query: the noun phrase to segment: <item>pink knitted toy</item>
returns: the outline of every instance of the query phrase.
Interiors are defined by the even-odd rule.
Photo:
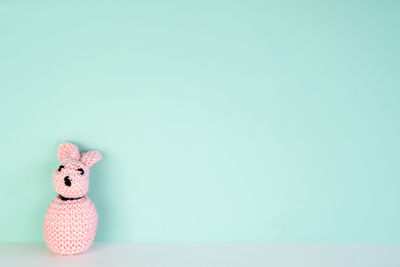
[[[59,161],[61,165],[54,171],[52,178],[53,186],[55,190],[59,195],[51,202],[45,214],[42,227],[43,227],[44,240],[48,248],[55,253],[63,255],[69,255],[81,253],[87,250],[93,242],[95,235],[97,223],[97,215],[95,207],[91,200],[86,195],[89,185],[89,169],[93,164],[101,159],[101,152],[93,150],[80,154],[77,146],[70,143],[63,142],[58,147],[57,153]]]

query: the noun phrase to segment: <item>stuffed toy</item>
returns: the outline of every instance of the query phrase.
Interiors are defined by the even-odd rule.
[[[71,143],[63,142],[58,146],[57,157],[60,164],[54,171],[52,178],[52,183],[54,188],[58,195],[50,203],[44,216],[42,228],[46,246],[54,253],[64,255],[70,255],[82,253],[88,249],[94,240],[97,224],[97,213],[93,202],[86,196],[89,186],[89,168],[95,163],[101,159],[101,152],[94,150],[80,153],[77,146]]]

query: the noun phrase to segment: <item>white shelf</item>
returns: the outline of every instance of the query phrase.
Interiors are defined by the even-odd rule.
[[[311,267],[348,267],[368,267],[372,266],[381,267],[400,267],[400,244],[338,244],[316,243],[261,243],[206,242],[136,242],[132,243],[96,243],[84,254],[73,256],[60,256],[50,253],[43,243],[0,243],[0,267],[16,266],[43,267],[48,266],[61,267],[65,266],[72,267],[130,266],[139,267],[156,266],[187,267],[191,266],[214,267],[250,267],[265,266],[278,267],[282,266]]]

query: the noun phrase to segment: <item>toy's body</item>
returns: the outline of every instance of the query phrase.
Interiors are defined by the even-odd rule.
[[[45,243],[50,250],[58,254],[65,255],[77,254],[85,251],[89,248],[93,241],[96,233],[97,215],[95,207],[91,200],[87,196],[76,200],[62,201],[59,195],[53,200],[52,200],[45,214],[43,222],[43,230]]]
[[[95,236],[97,223],[97,215],[95,207],[93,203],[86,195],[89,184],[88,176],[89,172],[89,167],[97,161],[101,159],[101,154],[97,151],[91,151],[80,154],[76,146],[69,143],[62,143],[58,149],[58,158],[61,164],[54,172],[52,179],[54,188],[59,195],[51,202],[45,214],[42,224],[45,243],[48,248],[55,253],[63,255],[69,255],[81,253],[87,250],[93,242]]]

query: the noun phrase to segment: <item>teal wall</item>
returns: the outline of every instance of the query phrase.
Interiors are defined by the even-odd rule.
[[[1,199],[0,241],[42,241],[41,220],[48,203],[55,195],[50,180],[53,169],[57,167],[56,147],[63,140],[74,142],[82,149],[97,148],[103,152],[104,158],[92,168],[90,195],[96,205],[100,217],[97,241],[268,241],[335,242],[400,242],[400,52],[400,1],[220,1],[64,1],[4,1],[0,3],[0,193]]]

